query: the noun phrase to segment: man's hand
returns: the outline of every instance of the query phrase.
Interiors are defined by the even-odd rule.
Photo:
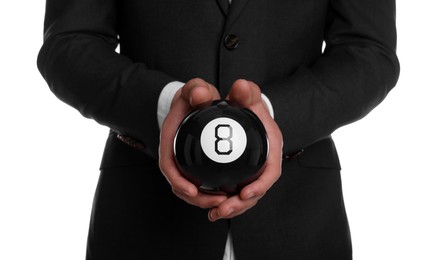
[[[237,103],[241,106],[245,107],[253,111],[260,119],[266,129],[269,141],[269,154],[261,176],[256,180],[243,188],[239,195],[233,196],[224,201],[219,205],[212,208],[209,212],[208,217],[210,221],[215,221],[222,218],[232,218],[241,214],[256,205],[259,199],[263,197],[273,184],[277,181],[281,174],[282,149],[283,141],[281,132],[277,125],[270,115],[267,107],[265,103],[262,99],[260,89],[255,83],[244,80],[237,80],[232,86],[229,94],[228,99]]]
[[[190,204],[202,208],[213,208],[219,206],[228,197],[220,195],[209,195],[198,191],[197,187],[183,177],[178,169],[174,159],[173,145],[175,133],[180,123],[189,112],[194,108],[206,102],[213,100],[220,99],[220,95],[215,87],[201,79],[192,79],[185,84],[175,95],[169,112],[163,123],[160,137],[159,156],[159,166],[164,176],[170,184],[175,195]]]

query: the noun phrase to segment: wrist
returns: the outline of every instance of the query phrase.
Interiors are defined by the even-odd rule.
[[[169,83],[162,89],[158,100],[157,113],[157,117],[159,128],[161,129],[164,120],[168,113],[169,113],[171,105],[177,92],[186,84],[178,81],[174,81]]]

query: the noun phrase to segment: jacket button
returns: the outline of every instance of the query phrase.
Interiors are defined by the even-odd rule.
[[[225,47],[230,50],[236,49],[238,47],[239,43],[239,37],[233,34],[230,34],[226,36],[224,40]]]

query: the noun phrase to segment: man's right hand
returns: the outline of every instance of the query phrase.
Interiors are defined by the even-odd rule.
[[[197,187],[182,176],[175,162],[174,157],[173,145],[175,134],[181,122],[188,113],[194,108],[202,104],[213,100],[220,99],[220,95],[215,87],[203,80],[197,78],[189,81],[175,94],[170,110],[164,121],[161,129],[159,151],[159,166],[163,174],[169,183],[175,195],[190,204],[202,208],[212,208],[217,207],[228,198],[223,195],[210,195],[198,191]]]

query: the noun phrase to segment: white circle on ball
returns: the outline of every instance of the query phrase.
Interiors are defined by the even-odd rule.
[[[202,149],[208,158],[218,163],[229,163],[238,159],[244,153],[247,143],[247,138],[246,133],[242,126],[236,121],[230,118],[224,117],[221,117],[214,119],[207,124],[202,131],[200,139]]]

